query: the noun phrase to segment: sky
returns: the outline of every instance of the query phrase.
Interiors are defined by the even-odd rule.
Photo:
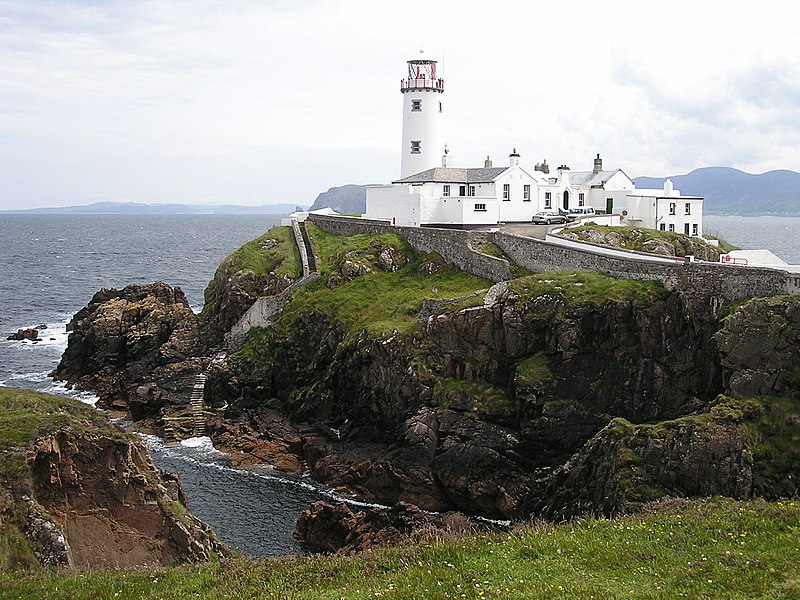
[[[101,201],[310,205],[320,191],[350,183],[385,183],[399,177],[402,110],[399,82],[406,74],[406,60],[423,57],[439,60],[438,74],[445,79],[446,138],[454,167],[482,166],[487,154],[500,166],[514,147],[528,166],[547,158],[549,165],[589,171],[598,152],[607,168],[622,168],[630,177],[678,175],[703,166],[730,166],[756,174],[774,169],[800,170],[800,21],[787,15],[785,2],[696,1],[564,1],[556,4],[527,1],[375,0],[0,0],[0,209],[74,205]]]

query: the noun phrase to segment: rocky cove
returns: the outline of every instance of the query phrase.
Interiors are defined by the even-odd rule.
[[[460,271],[437,255],[416,251],[395,234],[336,236],[309,225],[321,277],[295,293],[269,327],[251,330],[243,348],[212,364],[226,331],[259,296],[277,294],[300,276],[295,247],[286,229],[276,229],[240,249],[222,263],[206,293],[206,308],[194,316],[180,290],[162,283],[101,291],[73,318],[69,345],[54,376],[99,394],[101,405],[130,411],[137,425],[180,438],[194,434],[198,418],[189,400],[198,373],[207,373],[202,427],[237,464],[266,463],[288,473],[309,472],[335,489],[363,500],[506,519],[540,516],[558,519],[589,513],[609,515],[635,511],[646,502],[667,496],[781,497],[796,494],[798,416],[797,369],[800,317],[796,295],[757,299],[731,304],[709,295],[682,295],[655,282],[621,280],[584,270],[525,275],[497,284]],[[313,531],[307,523],[323,513],[338,522],[351,518],[319,506],[298,530]]]

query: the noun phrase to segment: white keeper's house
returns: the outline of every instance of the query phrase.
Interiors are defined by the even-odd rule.
[[[682,196],[668,180],[663,189],[651,190],[637,189],[632,179],[621,169],[605,170],[599,153],[594,157],[591,171],[574,171],[562,164],[552,174],[546,160],[527,166],[514,148],[509,156],[507,164],[495,167],[488,155],[482,167],[460,168],[451,166],[451,157],[444,141],[444,80],[437,75],[437,61],[428,59],[408,60],[408,76],[401,80],[400,90],[403,95],[403,127],[400,178],[390,184],[367,187],[365,218],[386,220],[396,225],[465,228],[495,226],[500,223],[529,222],[535,213],[546,210],[564,213],[574,208],[591,207],[599,213],[619,215],[619,223],[702,236],[702,197]]]

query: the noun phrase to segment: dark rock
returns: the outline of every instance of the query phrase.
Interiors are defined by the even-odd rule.
[[[27,340],[34,341],[38,341],[39,337],[39,330],[36,328],[28,328],[26,329],[18,329],[17,332],[12,334],[7,337],[7,340],[18,341]]]
[[[197,322],[182,291],[160,282],[148,285],[131,285],[120,290],[104,289],[96,293],[89,304],[78,312],[68,324],[69,336],[68,345],[53,376],[81,389],[91,390],[98,394],[101,406],[128,407],[136,419],[157,413],[169,401],[187,402],[194,377],[203,367],[204,362],[191,356],[199,350]]]
[[[389,508],[365,507],[354,510],[344,503],[332,504],[320,501],[314,503],[300,515],[293,535],[318,552],[347,554],[373,548],[399,544],[410,535],[426,530],[437,531],[450,534],[504,529],[502,525],[474,521],[459,513],[438,514],[425,512],[410,504],[400,503]]]

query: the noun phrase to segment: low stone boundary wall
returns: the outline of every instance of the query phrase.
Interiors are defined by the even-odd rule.
[[[334,234],[372,234],[395,233],[403,237],[417,250],[439,253],[447,261],[465,270],[496,282],[514,278],[507,261],[476,252],[472,247],[484,241],[492,242],[519,265],[533,272],[568,270],[594,270],[622,278],[661,281],[667,289],[685,294],[717,297],[731,302],[753,297],[800,293],[800,275],[775,269],[697,262],[680,263],[669,259],[646,261],[624,256],[609,256],[585,246],[581,248],[565,246],[503,232],[487,232],[426,228],[396,227],[387,222],[354,218],[313,215],[309,219],[322,229]]]
[[[404,238],[417,251],[438,253],[446,261],[474,274],[495,282],[515,278],[508,261],[479,252],[474,248],[483,241],[490,241],[488,233],[460,230],[391,226],[387,221],[370,220],[358,218],[325,216],[311,214],[308,219],[323,230],[335,234],[345,235],[358,233],[372,235],[380,235],[388,233],[394,233]]]

